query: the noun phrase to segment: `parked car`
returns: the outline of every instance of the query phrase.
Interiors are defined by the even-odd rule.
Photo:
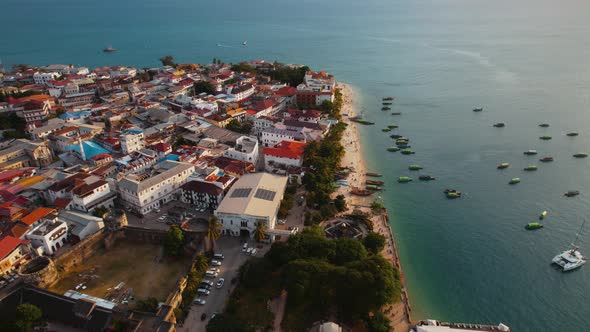
[[[211,265],[216,266],[220,266],[222,265],[220,261],[216,260],[212,260],[211,263]]]
[[[213,287],[209,284],[205,283],[202,283],[198,285],[199,289],[205,289],[209,290]]]
[[[257,252],[257,249],[255,248],[254,247],[250,254],[251,256],[255,256]]]
[[[198,294],[201,295],[208,296],[210,294],[210,290],[202,288],[199,288],[197,291]]]
[[[212,278],[216,278],[218,276],[218,272],[207,271],[205,274],[206,277]]]
[[[215,273],[220,273],[220,269],[218,268],[210,268],[206,271],[208,272]]]
[[[217,260],[222,261],[224,259],[224,255],[220,253],[215,253],[213,257]]]
[[[156,213],[160,213],[162,211],[159,209],[160,208],[156,209],[155,210]]]
[[[216,284],[216,288],[218,289],[222,288],[223,285],[225,280],[224,278],[219,278],[219,279]]]
[[[278,222],[278,224],[282,225],[286,224],[286,220],[284,219],[279,219]]]
[[[201,282],[202,284],[206,284],[210,286],[213,286],[213,282],[209,280],[202,280]]]
[[[248,243],[246,243],[248,242],[244,243],[242,248],[242,252],[246,252],[248,248]]]
[[[206,300],[202,298],[198,298],[194,300],[193,303],[196,304],[202,305],[206,304]]]
[[[162,222],[165,220],[166,220],[167,216],[165,215],[163,215],[159,217],[158,220]]]

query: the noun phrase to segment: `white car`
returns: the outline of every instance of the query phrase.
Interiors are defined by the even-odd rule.
[[[166,221],[164,220],[168,217],[165,215],[160,216],[158,219],[160,222]]]
[[[211,265],[216,266],[221,266],[222,264],[220,261],[216,260],[212,260],[211,263]]]
[[[219,278],[219,279],[216,284],[216,288],[218,289],[222,288],[222,287],[224,283],[224,278]]]
[[[278,224],[282,225],[286,224],[286,220],[284,219],[279,219],[278,222]]]
[[[155,211],[156,213],[160,213],[162,211],[160,209],[156,209]]]
[[[210,272],[215,274],[216,273],[220,273],[220,269],[218,268],[210,268],[205,272]]]
[[[198,298],[194,300],[193,303],[195,304],[204,305],[206,304],[206,300],[202,298]]]
[[[257,249],[255,248],[254,247],[250,254],[251,256],[255,256],[257,252]]]
[[[208,296],[210,293],[210,291],[206,289],[202,288],[201,288],[197,290],[197,293],[201,295]]]
[[[250,247],[248,249],[247,247],[246,253],[247,255],[251,255],[251,254],[254,249],[255,248]]]
[[[248,242],[244,243],[242,248],[242,252],[246,252],[248,248],[248,243],[246,243]]]
[[[206,278],[207,277],[212,278],[216,278],[218,276],[218,272],[208,271],[205,273]]]

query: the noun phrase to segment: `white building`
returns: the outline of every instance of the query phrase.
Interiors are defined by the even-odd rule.
[[[121,149],[124,154],[129,154],[133,152],[141,150],[145,146],[144,137],[143,133],[138,131],[130,131],[120,137]]]
[[[177,193],[182,185],[187,182],[189,177],[195,170],[194,164],[170,161],[165,161],[158,164],[154,167],[159,173],[147,178],[145,175],[139,175],[131,174],[122,179],[118,184],[118,189],[124,204],[138,213],[144,215],[170,201],[176,199]]]
[[[288,235],[289,231],[275,230],[276,218],[278,211],[287,183],[287,177],[279,176],[267,173],[244,174],[231,188],[215,212],[222,226],[222,233],[235,236],[246,235],[252,237],[258,223],[261,222],[265,224],[267,229],[266,232],[272,242],[275,235]]]
[[[265,171],[270,172],[278,170],[286,170],[292,167],[301,167],[303,163],[303,154],[305,149],[306,143],[290,141],[284,141],[273,147],[265,147],[263,150],[265,165]]]
[[[58,220],[47,220],[45,221],[28,232],[25,238],[29,240],[34,248],[43,247],[43,254],[53,255],[55,251],[65,244],[68,233],[68,227],[66,223]]]
[[[262,131],[260,140],[264,147],[273,147],[283,141],[287,141],[306,142],[306,137],[301,130],[297,130],[279,129],[277,128],[271,127]]]
[[[228,96],[232,97],[237,101],[239,101],[247,98],[251,96],[255,91],[255,87],[251,84],[242,84],[244,85],[239,85],[231,87],[227,91]]]
[[[61,75],[57,72],[52,72],[40,73],[38,72],[33,75],[33,79],[35,83],[35,84],[46,85],[50,81],[55,79],[59,77]]]
[[[68,227],[69,231],[71,235],[76,237],[80,241],[85,239],[85,238],[98,232],[104,228],[104,222],[102,218],[97,217],[84,213],[73,211],[68,211],[64,210],[59,214],[58,219],[59,220],[66,223]]]
[[[245,136],[240,136],[236,141],[236,146],[224,151],[223,155],[229,158],[238,160],[251,162],[252,164],[256,165],[259,155],[258,140]]]
[[[90,212],[99,207],[104,207],[109,209],[114,207],[114,201],[116,197],[116,193],[112,192],[107,181],[103,180],[99,180],[90,184],[80,186],[75,188],[72,193],[72,201],[70,206],[74,209],[86,212]]]

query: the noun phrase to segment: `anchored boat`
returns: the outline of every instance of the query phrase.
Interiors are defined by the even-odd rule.
[[[473,112],[482,112],[483,111],[483,107],[479,107],[481,108],[475,108],[474,107]]]
[[[423,169],[423,167],[417,164],[411,164],[413,165],[409,165],[408,168],[410,170],[415,171]]]
[[[373,191],[365,189],[361,189],[356,187],[353,187],[350,191],[351,194],[359,196],[369,196],[373,194]]]
[[[493,125],[493,127],[500,128],[505,127],[505,123],[497,123]]]
[[[413,179],[411,177],[401,176],[403,177],[399,177],[398,180],[399,183],[404,183],[411,182]]]
[[[576,132],[570,132],[565,135],[572,137],[577,136],[580,134]]]
[[[520,183],[521,179],[520,181],[520,178],[514,178],[510,180],[509,183],[510,184],[515,184]]]
[[[396,98],[390,96],[389,97],[385,97],[381,99],[384,101],[392,101]]]
[[[502,163],[496,167],[498,168],[496,169],[505,169],[509,167],[509,163]]]
[[[416,153],[412,150],[408,149],[403,149],[402,151],[401,149],[401,154],[408,155],[414,154]]]
[[[588,154],[586,153],[577,153],[573,155],[573,157],[578,158],[584,158],[588,157]]]
[[[554,161],[554,158],[552,157],[546,156],[548,157],[544,157],[539,160],[542,162],[550,162]]]
[[[383,176],[379,173],[370,172],[366,172],[365,175],[371,177],[380,177]]]
[[[537,151],[535,150],[527,150],[529,151],[525,151],[524,154],[527,155],[536,155],[537,153]]]
[[[552,259],[552,263],[557,265],[562,268],[564,272],[570,271],[578,268],[585,264],[587,260],[578,249],[577,245],[575,244],[582,231],[586,221],[584,220],[579,231],[576,235],[575,239],[572,243],[572,248],[565,251],[557,255]]]
[[[403,113],[399,112],[392,112],[391,115],[400,115]]]
[[[394,124],[390,124],[389,126],[388,124],[388,128],[393,129],[399,128],[399,126]]]
[[[552,138],[552,137],[548,135],[543,135],[545,136],[538,137],[542,140],[551,140]]]
[[[383,127],[382,132],[388,132],[392,130],[389,128],[384,128]]]
[[[543,219],[547,216],[548,212],[546,211],[544,211],[540,214],[539,219],[543,220],[541,219]]]
[[[568,192],[564,193],[564,196],[569,197],[573,197],[579,195],[580,193],[580,192],[576,190],[574,191],[566,191]]]
[[[386,111],[391,110],[391,108],[387,106],[385,106],[381,108],[382,111]]]
[[[380,185],[378,186],[384,185],[384,182],[382,181],[370,180],[366,180],[365,183],[367,184],[376,185]]]
[[[550,126],[550,125],[546,123],[541,123],[543,124],[539,124],[539,127],[543,127],[546,128]]]
[[[387,148],[387,151],[393,152],[397,152],[397,151],[401,150],[401,148],[396,146],[391,146]]]
[[[525,171],[535,171],[537,170],[537,166],[531,165],[532,166],[528,166],[523,169]]]
[[[428,175],[420,175],[419,178],[420,181],[431,181],[436,179],[435,177]]]
[[[453,189],[446,189],[444,192],[447,198],[452,199],[456,199],[461,197],[462,196],[461,192]]]
[[[530,230],[536,230],[542,228],[543,228],[543,224],[542,224],[538,222],[530,222],[532,223],[528,223],[525,227],[525,229]]]

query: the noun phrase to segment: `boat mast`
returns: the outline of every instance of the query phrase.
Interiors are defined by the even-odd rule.
[[[586,220],[584,220],[580,228],[580,229],[576,235],[576,236],[573,242],[572,241],[572,246],[577,249],[577,247],[575,243],[576,243],[581,233],[586,222]]]

